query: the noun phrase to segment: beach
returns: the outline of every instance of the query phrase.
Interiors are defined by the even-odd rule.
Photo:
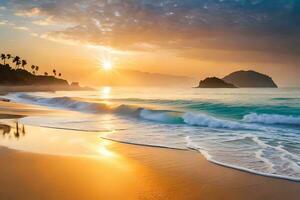
[[[109,149],[112,154],[101,154],[97,157],[65,156],[58,156],[30,153],[12,150],[2,147],[0,149],[0,199],[123,199],[238,199],[284,199],[295,200],[299,198],[300,190],[300,183],[255,175],[223,167],[210,163],[196,152],[122,144],[113,142]]]
[[[255,174],[219,165],[211,162],[198,151],[190,148],[184,149],[163,147],[155,147],[151,145],[133,144],[125,138],[117,142],[110,138],[110,134],[117,135],[122,133],[122,129],[118,130],[112,126],[111,122],[123,125],[109,114],[99,114],[93,115],[79,112],[75,110],[54,109],[43,105],[23,103],[14,100],[12,101],[0,101],[0,156],[0,199],[50,199],[144,199],[229,199],[234,200],[249,199],[282,199],[295,200],[299,198],[300,192],[300,186],[299,182]],[[61,99],[55,97],[50,99],[56,101]],[[3,96],[3,98],[11,98],[11,96]],[[143,133],[135,132],[136,136]]]

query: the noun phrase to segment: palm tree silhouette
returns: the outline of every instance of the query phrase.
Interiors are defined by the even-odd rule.
[[[32,73],[34,72],[35,66],[36,65],[31,65]]]
[[[53,71],[54,76],[56,76],[56,70],[54,68]]]
[[[18,67],[21,63],[20,62],[20,58],[21,57],[18,56],[14,57],[13,62],[14,63],[16,63],[16,68],[18,68]]]
[[[11,54],[6,54],[7,61],[8,59],[9,61],[12,57]]]
[[[8,59],[12,58],[11,54],[7,54],[6,57],[7,55],[7,59]]]
[[[17,68],[19,68],[19,65],[21,65],[21,61],[19,59],[16,63]]]
[[[35,71],[38,72],[39,70],[39,66],[35,66]]]
[[[6,55],[5,54],[1,54],[1,58],[3,61],[4,66],[6,63],[5,64],[6,59]]]
[[[27,61],[26,60],[22,60],[21,63],[22,68],[25,69],[26,64],[27,66]]]

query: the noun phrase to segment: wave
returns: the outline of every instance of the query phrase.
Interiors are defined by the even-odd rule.
[[[247,114],[242,117],[242,121],[222,119],[211,116],[210,115],[197,112],[181,112],[173,110],[155,110],[128,104],[110,105],[106,103],[93,101],[89,102],[84,99],[67,97],[56,97],[50,98],[35,96],[24,93],[21,93],[16,96],[18,100],[24,101],[40,105],[71,110],[96,114],[106,113],[110,113],[124,115],[128,115],[132,117],[144,119],[145,120],[163,123],[178,124],[185,124],[193,126],[198,126],[212,128],[216,128],[236,130],[258,130],[265,131],[265,127],[252,124],[253,123],[258,123],[270,125],[274,124],[283,125],[300,125],[300,117],[291,116],[274,114],[263,114],[253,113]]]
[[[253,113],[246,115],[243,117],[243,121],[249,123],[259,123],[271,125],[273,124],[290,125],[300,125],[300,117],[291,116],[272,114],[262,114]]]
[[[28,100],[40,105],[44,105],[48,106],[61,108],[73,110],[89,112],[105,111],[109,111],[109,108],[107,104],[101,103],[86,102],[69,97],[57,97],[51,98],[37,97],[25,94],[22,94],[17,97],[27,100]]]
[[[178,116],[176,116],[175,112],[165,111],[157,111],[159,110],[153,111],[155,110],[142,109],[140,112],[140,117],[147,120],[162,122],[167,123],[173,123],[177,124],[179,123],[183,123],[183,121],[182,117]]]
[[[233,121],[219,119],[203,114],[197,114],[189,112],[183,115],[184,122],[190,125],[207,127],[212,128],[225,128],[236,130],[246,129],[247,130],[255,130],[259,129],[259,127],[242,123],[237,122]]]
[[[213,128],[217,128],[237,130],[261,130],[260,127],[242,122],[220,119],[205,114],[190,112],[181,112],[173,110],[154,110],[143,107],[140,107],[132,105],[120,104],[122,105],[113,106],[100,102],[88,102],[78,98],[64,97],[59,97],[49,98],[34,96],[22,93],[17,96],[17,98],[35,103],[35,104],[78,111],[81,112],[86,112],[95,114],[100,113],[112,113],[116,114],[127,115],[151,121],[163,123],[180,124],[185,124],[193,126],[197,126]]]
[[[276,98],[272,98],[272,100],[282,101],[293,100],[300,100],[300,98],[288,97],[284,98],[286,97],[280,97]]]

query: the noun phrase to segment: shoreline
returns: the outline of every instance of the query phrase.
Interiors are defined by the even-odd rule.
[[[145,145],[116,141],[105,138],[105,133],[58,129],[26,125],[21,124],[17,125],[17,120],[8,120],[6,124],[11,125],[11,130],[1,135],[0,152],[0,199],[43,199],[47,200],[54,199],[79,199],[184,199],[226,199],[237,200],[270,199],[279,200],[283,199],[296,200],[300,195],[300,183],[295,181],[272,177],[237,169],[211,162],[201,153],[197,150],[181,150],[165,147],[159,147],[152,145]],[[0,102],[1,111],[0,115],[1,121],[5,124],[7,118],[18,118],[24,116],[37,116],[46,114],[57,115],[61,112],[65,115],[74,115],[73,111],[60,111],[9,102]],[[18,127],[25,132],[19,136],[14,136]]]
[[[104,137],[100,137],[103,139],[115,142],[122,144],[126,144],[139,146],[146,147],[159,148],[177,150],[184,150],[188,151],[189,149],[201,154],[207,161],[219,166],[228,168],[248,173],[265,177],[273,178],[291,181],[298,183],[300,183],[300,179],[298,178],[289,177],[281,175],[271,174],[261,172],[229,164],[220,162],[212,159],[209,154],[205,153],[207,152],[200,149],[199,149],[191,147],[187,147],[187,149],[170,147],[166,146],[162,146],[147,144],[141,144],[130,142],[115,140],[110,138]],[[16,104],[13,110],[16,110],[13,112],[9,108],[10,112],[9,113],[1,114],[0,112],[0,119],[10,118],[11,119],[15,119],[19,118],[24,117],[28,114],[30,115],[34,113],[30,110],[29,110],[24,113],[23,111],[22,113],[15,108],[20,108],[20,105]],[[77,131],[79,130],[73,129],[57,128],[49,126],[38,126],[36,127],[44,128],[55,129],[59,132],[60,130],[64,130]],[[12,102],[8,102],[4,101],[2,104],[0,98],[0,109],[1,107],[5,109],[5,105],[12,104]],[[104,131],[91,130],[89,131],[80,131],[83,132],[96,132],[101,133]],[[38,115],[42,113],[40,110],[38,113]]]
[[[195,148],[189,147],[186,149],[177,148],[164,146],[153,145],[145,144],[141,144],[123,141],[120,141],[104,137],[101,137],[101,139],[112,141],[117,143],[131,145],[144,147],[157,148],[168,149],[172,150],[187,151],[191,151],[196,152],[200,154],[209,162],[219,166],[235,170],[247,173],[264,177],[278,179],[290,181],[298,183],[300,183],[300,178],[287,177],[279,175],[274,174],[270,174],[264,173],[257,171],[241,167],[228,164],[216,161],[207,157],[210,157],[207,153]]]
[[[110,154],[101,154],[97,157],[52,155],[32,153],[0,147],[0,184],[6,186],[0,188],[0,199],[51,199],[55,198],[62,199],[97,199],[101,198],[128,199],[199,199],[205,197],[205,199],[266,199],[298,199],[300,192],[300,184],[295,182],[252,174],[214,164],[208,161],[198,152],[150,147],[113,142],[109,148]],[[11,185],[23,189],[12,192]]]

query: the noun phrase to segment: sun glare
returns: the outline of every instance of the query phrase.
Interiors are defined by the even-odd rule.
[[[104,99],[108,99],[110,96],[111,91],[111,87],[105,86],[107,87],[103,87],[100,92],[101,93],[101,97]]]
[[[103,61],[102,64],[102,68],[106,71],[108,71],[112,69],[112,63],[109,61]]]

